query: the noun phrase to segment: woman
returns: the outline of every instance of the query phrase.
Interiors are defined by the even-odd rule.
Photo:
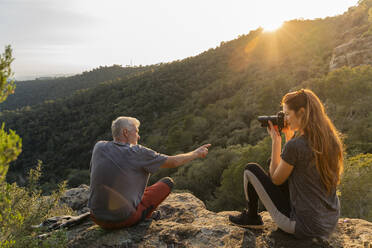
[[[323,105],[317,96],[310,90],[304,89],[284,95],[282,101],[283,111],[285,115],[285,127],[282,131],[286,139],[286,143],[281,154],[281,137],[276,127],[269,122],[268,132],[272,139],[272,150],[269,174],[268,176],[259,165],[251,163],[246,166],[244,173],[244,187],[246,199],[248,203],[248,210],[244,210],[240,215],[228,217],[233,224],[245,227],[259,228],[263,226],[262,218],[257,214],[258,197],[269,212],[272,218],[283,231],[293,234],[298,238],[313,237],[325,238],[335,229],[340,213],[340,204],[336,192],[336,187],[339,183],[341,174],[343,170],[343,145],[336,129],[325,112]]]

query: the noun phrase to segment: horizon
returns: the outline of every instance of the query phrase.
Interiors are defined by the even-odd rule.
[[[274,30],[284,22],[296,19],[303,19],[310,20],[343,14],[349,8],[357,5],[358,0],[334,0],[323,2],[319,0],[310,2],[304,0],[293,2],[287,0],[279,2],[271,0],[265,1],[255,1],[248,3],[244,1],[237,1],[233,3],[205,1],[201,3],[194,1],[184,1],[175,3],[169,0],[158,3],[141,1],[128,3],[112,0],[106,4],[102,4],[98,1],[76,0],[68,0],[61,3],[55,0],[44,1],[40,0],[33,1],[27,0],[1,0],[0,9],[4,12],[0,16],[0,26],[5,35],[0,37],[1,54],[6,44],[12,46],[14,60],[12,68],[17,81],[30,80],[41,77],[68,76],[79,74],[103,66],[121,65],[126,66],[143,66],[161,63],[167,63],[195,56],[209,49],[218,47],[221,42],[226,42],[237,38],[261,27],[267,31]]]

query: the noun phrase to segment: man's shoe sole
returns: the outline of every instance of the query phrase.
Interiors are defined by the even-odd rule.
[[[229,221],[230,223],[236,226],[238,226],[244,228],[259,229],[263,229],[264,227],[263,223],[262,225],[242,225],[234,223],[230,221]]]

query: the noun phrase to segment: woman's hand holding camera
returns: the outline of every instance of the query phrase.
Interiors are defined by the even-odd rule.
[[[268,122],[269,126],[267,127],[267,131],[268,133],[271,137],[273,141],[281,141],[281,136],[278,129],[278,126],[274,126],[270,120]]]
[[[281,142],[281,137],[280,133],[278,129],[278,126],[274,126],[270,120],[268,122],[267,133],[271,136],[272,140],[279,139]],[[294,137],[294,132],[285,121],[285,124],[281,131],[283,133],[284,133],[286,141],[287,142],[292,138]]]

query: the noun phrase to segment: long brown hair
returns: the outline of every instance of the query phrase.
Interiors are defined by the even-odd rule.
[[[300,129],[304,131],[304,135],[313,151],[315,156],[316,167],[320,175],[322,181],[327,190],[328,194],[332,192],[340,182],[340,178],[343,171],[343,144],[340,137],[340,134],[335,127],[326,113],[323,105],[318,97],[311,90],[305,89],[298,90],[300,91],[291,92],[285,95],[282,100],[282,105],[286,104],[289,109],[295,111],[297,117],[300,118]],[[299,111],[302,107],[305,111],[301,117]]]

